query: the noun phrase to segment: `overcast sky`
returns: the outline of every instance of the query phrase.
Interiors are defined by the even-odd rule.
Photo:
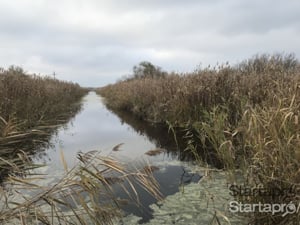
[[[25,71],[43,74],[51,74],[56,73],[57,78],[76,82],[84,86],[102,86],[106,84],[115,82],[118,78],[131,73],[132,67],[142,61],[149,61],[165,70],[178,72],[191,71],[201,65],[205,66],[228,61],[233,65],[258,53],[294,52],[299,59],[300,55],[300,0],[292,0],[181,0],[10,0],[0,0],[0,66],[6,68],[11,65],[22,66]]]

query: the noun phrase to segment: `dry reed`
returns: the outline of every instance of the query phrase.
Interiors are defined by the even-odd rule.
[[[78,154],[79,163],[72,168],[68,168],[65,162],[63,154],[61,156],[66,172],[58,182],[50,185],[44,186],[40,185],[36,182],[44,178],[40,175],[38,176],[34,175],[26,176],[35,166],[28,161],[25,152],[21,157],[25,168],[20,169],[24,175],[23,177],[11,175],[7,180],[4,187],[10,190],[0,189],[0,224],[67,224],[113,224],[122,214],[119,208],[122,204],[126,204],[128,199],[119,199],[114,191],[114,185],[118,184],[127,193],[129,198],[138,205],[138,194],[136,190],[136,185],[140,186],[152,195],[158,199],[162,198],[158,188],[158,185],[152,175],[152,171],[149,166],[139,169],[134,170],[127,168],[127,166],[108,156],[101,156],[98,151],[92,151],[90,152]],[[11,163],[15,170],[19,169],[18,165]],[[28,194],[25,193],[32,192]]]
[[[11,168],[9,164],[10,161],[14,162],[18,160],[17,153],[24,151],[30,154],[40,147],[47,144],[48,140],[57,127],[76,114],[80,108],[79,99],[88,91],[75,84],[70,82],[60,81],[56,79],[45,76],[29,75],[24,72],[21,68],[13,66],[6,70],[0,69],[0,157],[5,160],[0,162],[0,182],[3,180]],[[19,166],[23,163],[19,160]]]
[[[279,55],[258,55],[235,66],[226,64],[213,68],[201,69],[189,74],[178,74],[172,73],[162,77],[155,78],[145,77],[137,79],[127,79],[99,89],[98,93],[105,97],[106,103],[111,109],[128,111],[140,118],[154,122],[168,123],[172,128],[179,127],[186,131],[186,149],[194,153],[196,159],[204,161],[213,155],[219,166],[233,172],[237,169],[243,170],[245,175],[245,184],[253,187],[258,184],[268,189],[285,188],[293,186],[298,190],[300,160],[299,151],[300,144],[299,140],[300,84],[300,65],[294,55]],[[295,224],[299,219],[300,213],[291,214],[284,217],[280,213],[274,214],[255,212],[252,216],[253,224]],[[292,196],[250,196],[242,200],[247,203],[269,202],[286,204],[292,201],[297,205],[299,201],[299,192]],[[206,151],[206,158],[202,158],[202,151]]]

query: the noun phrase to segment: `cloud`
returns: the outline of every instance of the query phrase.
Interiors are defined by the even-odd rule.
[[[205,65],[228,61],[234,63],[250,57],[256,53],[295,52],[298,57],[300,53],[300,44],[297,38],[300,34],[300,15],[297,10],[300,6],[300,1],[292,0],[288,3],[280,0],[252,1],[189,0],[187,1],[171,0],[160,1],[156,0],[120,0],[55,0],[51,1],[41,0],[16,1],[2,0],[0,4],[0,54],[1,66],[6,67],[13,64],[23,66],[25,70],[36,73],[51,74],[55,71],[60,79],[72,80],[86,86],[100,86],[114,81],[122,76],[131,72],[132,67],[141,61],[148,60],[168,71],[191,71],[200,63]]]
[[[274,30],[278,30],[288,28],[293,28],[299,31],[300,19],[299,13],[300,1],[292,1],[287,4],[283,1],[278,0],[272,1],[268,0],[266,1],[262,1],[254,0],[256,1],[247,2],[241,1],[236,3],[232,8],[233,13],[227,20],[226,24],[224,24],[223,31],[226,34],[230,34],[235,35],[241,33],[256,33],[263,34]]]

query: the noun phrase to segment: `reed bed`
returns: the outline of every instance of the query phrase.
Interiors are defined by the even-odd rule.
[[[5,160],[0,160],[0,184],[11,168],[10,162],[15,162],[18,158],[17,154],[23,151],[29,155],[37,150],[38,147],[47,145],[50,137],[57,127],[65,122],[73,116],[80,110],[80,105],[79,100],[87,91],[76,84],[55,79],[48,76],[42,77],[34,74],[30,75],[25,73],[22,68],[12,66],[8,70],[0,69],[0,157]],[[19,160],[19,166],[23,163]]]
[[[177,74],[173,73],[159,77],[144,77],[136,79],[127,79],[105,87],[98,89],[98,93],[106,98],[106,103],[111,109],[128,111],[142,119],[158,123],[166,123],[175,128],[185,131],[186,148],[181,150],[191,151],[201,163],[213,158],[218,166],[232,172],[238,169],[243,171],[244,177],[244,184],[251,188],[259,185],[269,190],[282,189],[292,187],[299,190],[299,144],[300,77],[300,65],[293,54],[284,55],[280,54],[274,55],[264,55],[258,55],[235,66],[231,66],[226,63],[213,68],[209,67],[185,74]],[[280,213],[273,214],[257,212],[249,214],[252,224],[295,224],[299,219],[300,213],[295,213],[284,216]],[[263,202],[287,204],[291,202],[299,205],[299,193],[295,192],[293,196],[265,196],[255,195],[239,199],[245,203],[254,203]]]
[[[65,114],[69,114],[73,110],[70,106],[77,101],[87,92],[77,84],[58,80],[47,76],[43,77],[35,75],[27,75],[20,67],[11,67],[6,70],[0,70],[0,115],[1,120],[0,133],[1,137],[7,136],[10,131],[17,127],[8,125],[18,122],[18,129],[22,129],[31,128],[40,125],[49,124],[53,125],[58,124]]]
[[[232,123],[239,120],[241,113],[241,108],[246,104],[253,106],[263,104],[265,100],[273,97],[274,92],[281,88],[286,88],[279,85],[286,85],[293,82],[298,76],[294,77],[299,70],[299,66],[291,54],[285,57],[278,55],[272,56],[265,55],[247,60],[234,67],[232,67],[227,64],[212,68],[207,68],[188,74],[178,74],[172,73],[165,76],[154,78],[145,76],[139,79],[127,79],[105,87],[98,89],[98,93],[105,97],[107,105],[113,109],[121,109],[126,110],[145,120],[149,120],[155,122],[163,122],[168,121],[175,125],[180,125],[189,121],[199,121],[204,115],[206,111],[210,111],[215,107],[226,107]]]

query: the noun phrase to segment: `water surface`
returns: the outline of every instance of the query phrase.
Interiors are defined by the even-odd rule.
[[[113,113],[107,109],[103,103],[103,99],[94,92],[91,92],[83,98],[83,109],[66,126],[59,129],[57,135],[53,136],[51,141],[52,145],[45,152],[42,156],[35,156],[35,162],[42,162],[48,165],[43,171],[49,176],[48,183],[54,182],[62,175],[64,170],[62,165],[60,152],[63,151],[66,160],[69,167],[74,166],[77,161],[76,156],[78,152],[87,152],[93,150],[99,150],[104,155],[112,154],[113,147],[121,143],[124,143],[118,152],[113,152],[113,154],[124,162],[132,163],[143,159],[160,168],[153,174],[160,184],[162,195],[167,196],[176,193],[181,185],[196,182],[200,179],[200,174],[195,174],[190,172],[185,163],[181,163],[180,159],[187,159],[179,154],[178,148],[174,140],[173,136],[166,128],[149,124],[139,120],[127,113],[117,112]],[[133,214],[142,218],[141,223],[145,222],[152,218],[152,210],[149,205],[155,203],[155,199],[150,196],[142,190],[138,189],[141,199],[142,207],[137,207],[133,205],[124,206],[124,211],[128,214]],[[155,148],[165,148],[165,152],[156,156],[148,156],[144,153]],[[124,197],[124,193],[119,192],[120,197]]]

